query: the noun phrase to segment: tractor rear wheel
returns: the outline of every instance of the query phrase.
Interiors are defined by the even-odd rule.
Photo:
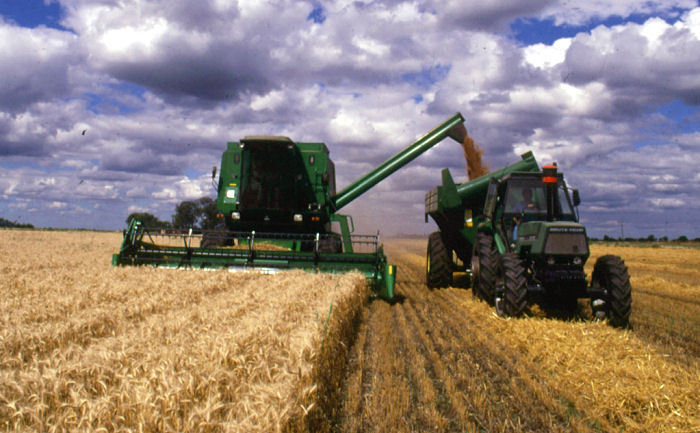
[[[595,263],[592,278],[594,282],[607,291],[607,295],[602,308],[608,318],[611,325],[617,327],[627,327],[629,324],[629,319],[631,311],[631,291],[630,278],[628,273],[628,269],[624,262],[620,257],[612,255],[606,255],[599,258]]]
[[[505,254],[501,257],[499,281],[502,276],[503,282],[502,286],[503,292],[495,294],[495,303],[497,314],[502,317],[516,317],[520,316],[524,313],[527,306],[527,287],[526,268],[523,262],[516,254],[511,252]]]
[[[472,287],[473,295],[480,297],[490,303],[494,302],[496,279],[497,275],[499,258],[498,253],[493,243],[493,238],[485,233],[478,233],[475,240],[474,247],[474,251],[472,255]]]
[[[450,250],[446,247],[440,231],[433,233],[429,236],[426,261],[426,283],[429,288],[436,288],[447,287],[453,284],[452,265],[452,255]]]

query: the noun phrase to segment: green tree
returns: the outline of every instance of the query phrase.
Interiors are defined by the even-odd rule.
[[[0,218],[0,227],[17,228],[33,228],[35,227],[31,224],[27,223],[19,223],[15,221],[11,221],[3,218]]]
[[[197,201],[183,201],[177,205],[175,209],[175,214],[172,215],[172,223],[174,228],[181,229],[195,227],[200,211]]]
[[[197,200],[183,201],[175,207],[175,214],[172,215],[173,227],[180,229],[192,228],[207,229],[213,229],[217,223],[216,216],[217,212],[216,203],[211,197],[203,197]]]
[[[216,216],[218,212],[216,205],[216,201],[209,197],[203,197],[198,200],[200,209],[199,226],[203,229],[214,229],[217,223],[217,219]]]
[[[168,228],[172,225],[169,222],[161,220],[154,215],[146,212],[134,212],[129,215],[126,220],[126,223],[129,224],[133,218],[139,221],[146,227]]]

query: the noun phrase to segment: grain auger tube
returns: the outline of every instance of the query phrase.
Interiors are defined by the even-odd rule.
[[[143,265],[205,269],[214,268],[253,269],[267,272],[295,268],[335,273],[357,270],[366,275],[374,291],[381,297],[389,300],[393,298],[396,267],[388,264],[378,235],[355,235],[351,216],[337,213],[340,209],[359,197],[375,185],[447,137],[462,141],[466,133],[461,114],[456,114],[339,192],[336,192],[335,167],[325,144],[317,142],[296,142],[286,137],[272,136],[248,136],[237,142],[229,142],[222,156],[217,189],[217,204],[219,223],[217,230],[171,230],[145,227],[137,221],[132,221],[126,229],[120,253],[113,255],[113,265]]]
[[[433,289],[453,284],[453,272],[465,272],[471,275],[472,293],[495,306],[497,313],[502,316],[519,316],[525,314],[529,304],[535,302],[570,315],[578,309],[578,298],[590,298],[595,318],[607,318],[613,326],[628,326],[631,309],[631,289],[628,272],[623,260],[616,256],[603,256],[596,261],[590,283],[583,269],[589,255],[588,240],[585,227],[579,223],[577,207],[580,203],[579,191],[568,187],[556,164],[539,167],[532,153],[528,151],[518,162],[463,184],[456,184],[447,169],[442,170],[442,184],[426,194],[425,209],[426,223],[429,215],[440,229],[429,236],[426,263],[426,284]]]

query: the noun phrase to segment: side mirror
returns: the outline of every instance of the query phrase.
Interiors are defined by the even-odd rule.
[[[573,189],[573,202],[574,206],[579,206],[581,202],[580,194],[579,193],[578,189]]]
[[[216,176],[217,170],[217,166],[213,166],[212,171],[212,179],[214,180]]]

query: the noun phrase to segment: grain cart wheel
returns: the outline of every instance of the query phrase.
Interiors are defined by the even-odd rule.
[[[472,287],[473,295],[480,297],[490,303],[493,302],[495,294],[495,287],[498,268],[498,253],[494,246],[492,237],[484,233],[478,233],[475,240],[471,266],[472,268]]]
[[[516,317],[523,314],[527,306],[527,288],[526,269],[522,260],[514,253],[506,253],[501,258],[499,270],[500,274],[498,280],[502,280],[502,292],[495,294],[494,301],[497,313],[500,317]]]
[[[471,272],[471,287],[472,297],[475,298],[480,297],[478,285],[478,280],[480,273],[480,262],[477,254],[474,251],[471,258],[471,264],[470,268]]]
[[[607,255],[599,258],[595,263],[592,277],[593,281],[606,290],[607,294],[604,300],[596,299],[592,299],[592,305],[594,314],[600,311],[604,311],[612,326],[619,327],[627,327],[629,324],[629,318],[631,311],[631,288],[628,270],[624,262],[620,257],[612,255]]]
[[[436,288],[447,287],[451,285],[453,281],[452,270],[452,261],[451,252],[444,244],[440,231],[433,233],[429,236],[426,261],[426,283],[429,288]]]

